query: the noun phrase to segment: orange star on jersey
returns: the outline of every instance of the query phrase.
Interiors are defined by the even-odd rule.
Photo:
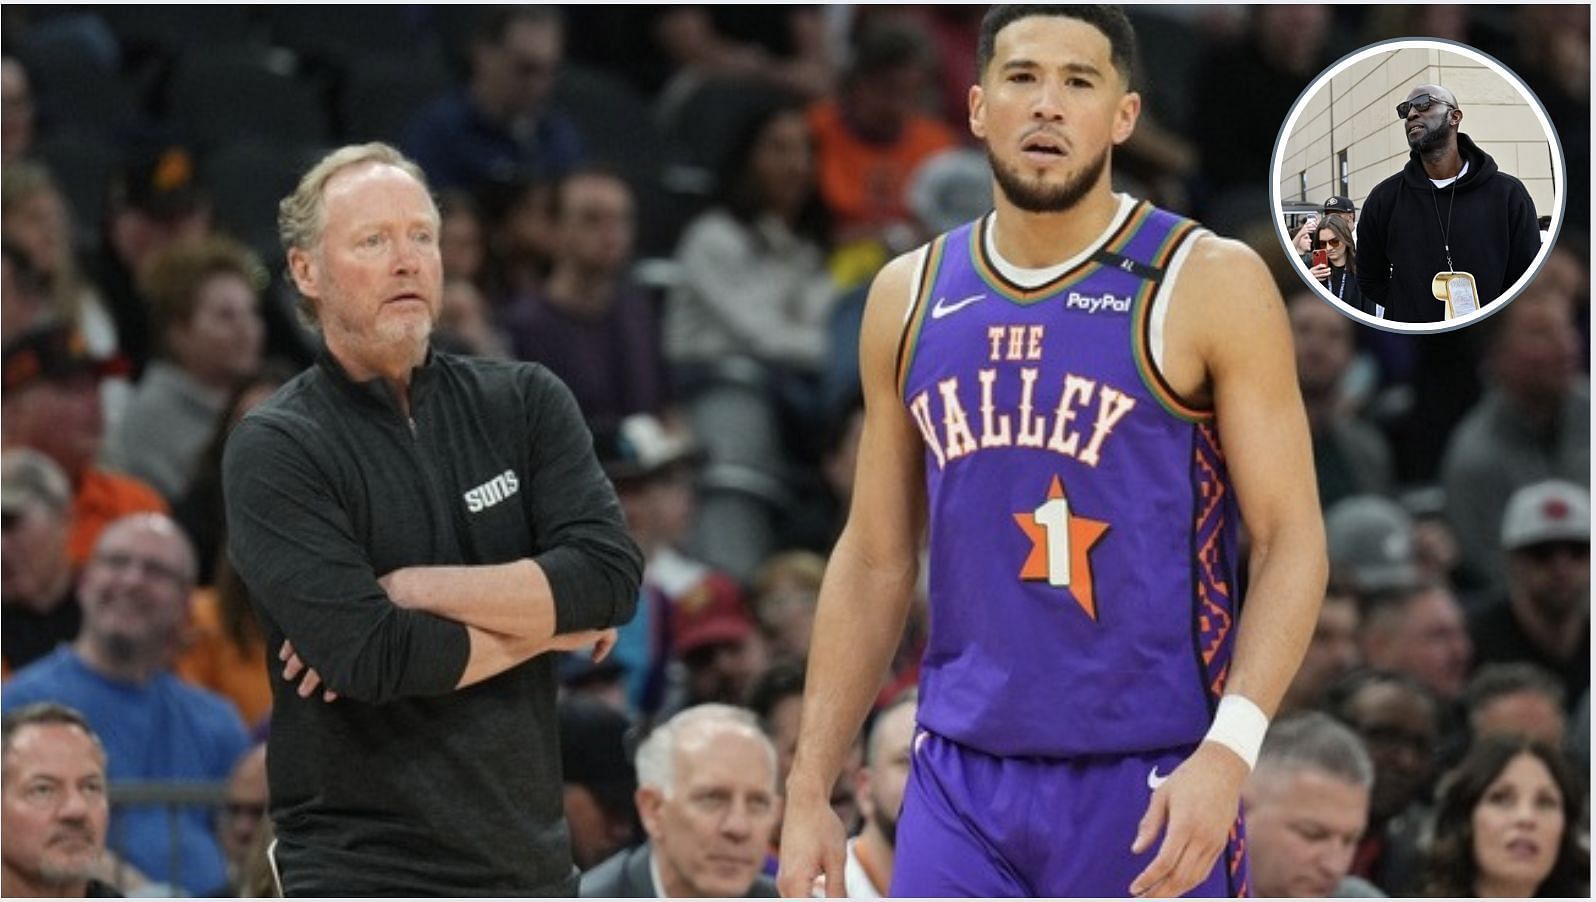
[[[1034,511],[1014,513],[1015,521],[1031,541],[1032,546],[1019,574],[1022,580],[1047,582],[1057,587],[1069,589],[1077,602],[1091,619],[1097,620],[1093,576],[1089,552],[1108,530],[1109,523],[1077,515],[1068,504],[1060,479],[1055,475],[1052,480],[1045,503]]]

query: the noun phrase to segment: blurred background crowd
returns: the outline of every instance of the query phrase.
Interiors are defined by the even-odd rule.
[[[311,161],[344,142],[390,141],[420,163],[440,203],[446,289],[439,348],[544,363],[574,390],[647,562],[643,602],[611,660],[561,662],[567,803],[578,864],[585,869],[648,837],[657,853],[691,857],[693,823],[647,812],[631,756],[652,726],[709,701],[749,709],[776,749],[779,777],[790,763],[817,587],[850,499],[860,418],[856,344],[866,285],[886,260],[990,208],[990,175],[965,123],[982,7],[6,6],[0,45],[0,245],[2,249],[5,709],[90,691],[112,781],[111,879],[128,892],[245,893],[267,794],[259,742],[271,710],[263,644],[245,590],[226,560],[219,469],[227,428],[315,357],[316,338],[298,322],[276,235],[276,207]],[[1142,121],[1115,159],[1115,185],[1249,243],[1272,265],[1289,309],[1330,541],[1333,580],[1308,657],[1286,703],[1306,725],[1277,741],[1288,759],[1338,724],[1350,728],[1356,768],[1321,767],[1363,793],[1358,823],[1290,846],[1257,786],[1253,851],[1319,875],[1300,887],[1255,862],[1259,891],[1476,894],[1479,876],[1437,878],[1461,852],[1435,816],[1468,788],[1468,767],[1489,769],[1472,806],[1524,755],[1477,763],[1496,735],[1529,737],[1568,810],[1551,845],[1560,868],[1588,846],[1589,694],[1589,9],[1581,6],[1279,6],[1133,8],[1141,49]],[[1567,210],[1547,264],[1521,297],[1482,325],[1440,336],[1398,336],[1356,326],[1309,293],[1292,268],[1268,209],[1270,155],[1287,109],[1319,71],[1353,48],[1398,35],[1452,38],[1491,53],[1523,77],[1548,111],[1570,163]],[[834,794],[882,888],[910,730],[893,725],[861,747]],[[927,624],[920,605],[881,684],[880,706],[909,711]],[[130,790],[150,783],[216,787],[201,804],[167,810]],[[776,806],[748,840],[765,851],[780,813]]]

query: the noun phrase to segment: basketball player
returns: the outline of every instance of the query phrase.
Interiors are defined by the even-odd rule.
[[[921,704],[892,880],[891,896],[1239,895],[1248,891],[1238,791],[1311,634],[1327,571],[1305,413],[1296,389],[1286,310],[1261,261],[1248,249],[1110,188],[1111,151],[1133,133],[1141,101],[1128,87],[1134,36],[1123,12],[1111,7],[998,6],[983,21],[977,85],[970,90],[971,130],[986,143],[996,177],[995,212],[887,265],[871,287],[860,357],[867,408],[853,508],[824,581],[814,633],[799,747],[789,781],[780,878],[783,895],[803,895],[820,875],[829,895],[843,892],[844,834],[826,799],[843,754],[867,710],[904,622],[928,525],[932,633],[923,663]],[[1248,599],[1237,598],[1238,519],[1252,536]]]

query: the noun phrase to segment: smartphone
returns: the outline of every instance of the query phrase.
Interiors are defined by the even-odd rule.
[[[1328,265],[1328,250],[1321,248],[1312,252],[1312,256],[1313,266]]]

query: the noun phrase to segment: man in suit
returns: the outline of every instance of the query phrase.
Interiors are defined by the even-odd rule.
[[[777,897],[776,886],[760,872],[778,817],[780,800],[776,788],[776,750],[749,711],[722,704],[704,704],[682,711],[651,733],[637,752],[637,808],[649,840],[641,846],[618,853],[581,878],[582,897],[664,898],[677,897]]]

